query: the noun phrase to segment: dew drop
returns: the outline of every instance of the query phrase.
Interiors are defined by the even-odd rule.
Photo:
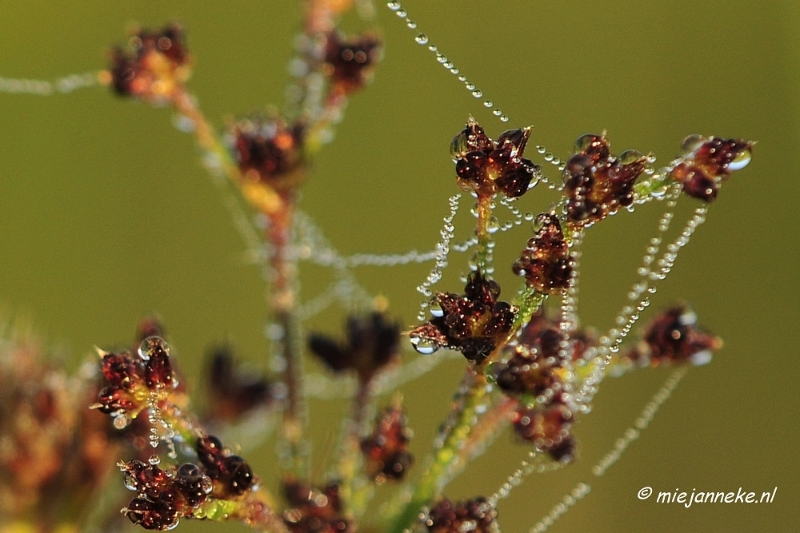
[[[483,105],[487,108],[492,108],[494,105],[492,101],[491,100],[487,100],[483,102]]]
[[[438,299],[435,299],[430,302],[429,308],[430,314],[434,317],[438,318],[444,316],[444,311]],[[413,339],[412,342],[413,344]]]
[[[460,70],[458,68],[454,67],[453,67],[451,68],[450,69],[450,73],[454,75],[455,75],[459,74]]]
[[[124,475],[123,484],[128,490],[135,491],[137,490],[137,485],[135,476],[130,472],[126,471]]]
[[[159,464],[160,464],[160,459],[158,455],[154,454],[149,457],[148,461],[151,465],[155,466]]]
[[[483,95],[482,91],[478,89],[476,89],[472,91],[472,93],[473,97],[477,98],[481,98]]]
[[[639,161],[644,157],[642,153],[637,150],[626,150],[619,155],[619,162],[624,165],[627,165],[635,163]]]
[[[417,23],[409,19],[407,19],[406,22],[408,28],[413,30],[417,28]]]
[[[494,116],[499,117],[503,114],[502,110],[498,108],[497,108],[492,111],[492,112]]]
[[[498,118],[502,121],[500,122],[504,122],[504,123],[509,121],[509,117],[507,115],[503,114]]]
[[[748,147],[736,156],[731,163],[728,164],[728,170],[733,171],[739,170],[745,167],[750,163],[752,156],[751,149]]]
[[[471,91],[475,90],[475,85],[469,82],[466,82],[465,85],[466,89]]]
[[[591,144],[595,142],[598,136],[594,134],[584,134],[579,137],[575,142],[575,148],[576,152],[582,152],[591,146]]]
[[[119,430],[123,429],[129,425],[130,421],[125,414],[121,414],[114,416],[113,420],[113,424],[115,428]]]
[[[401,6],[400,2],[396,1],[389,1],[388,3],[387,1],[387,6],[390,10],[395,11],[400,10]]]
[[[496,233],[500,228],[500,224],[498,218],[495,216],[491,216],[487,222],[487,230],[490,234],[492,233]]]
[[[694,153],[698,148],[708,140],[704,136],[697,134],[693,134],[686,137],[681,144],[681,151],[683,155],[688,157]]]
[[[419,353],[423,355],[428,355],[432,354],[438,350],[438,347],[434,341],[427,339],[416,338],[416,343],[414,338],[411,339],[413,348]]]

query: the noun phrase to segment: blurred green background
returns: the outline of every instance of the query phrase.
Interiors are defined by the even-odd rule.
[[[544,144],[558,156],[567,157],[578,134],[606,130],[616,153],[628,148],[655,152],[663,164],[676,154],[685,135],[695,133],[756,139],[753,163],[725,184],[707,219],[654,299],[654,307],[685,299],[693,303],[703,323],[727,343],[709,366],[692,370],[646,432],[602,479],[591,475],[591,466],[607,452],[669,375],[669,371],[642,371],[603,383],[593,412],[578,423],[582,459],[563,471],[531,477],[498,507],[505,532],[526,531],[581,480],[590,483],[593,492],[551,528],[553,532],[578,531],[796,531],[800,522],[800,442],[797,329],[798,193],[800,150],[800,7],[792,1],[512,2],[406,0],[404,4],[423,32],[512,120],[504,127],[418,44],[402,22],[379,3],[377,23],[386,40],[385,58],[371,88],[354,97],[333,143],[321,152],[301,203],[343,254],[433,248],[455,184],[448,142],[472,113],[493,137],[505,128],[535,124],[531,144]],[[32,319],[40,333],[71,356],[65,363],[74,366],[97,345],[109,349],[130,343],[137,320],[153,311],[163,317],[183,371],[196,377],[207,346],[226,339],[257,367],[266,368],[264,283],[258,267],[246,263],[243,244],[215,186],[201,166],[191,138],[171,126],[171,111],[123,101],[96,87],[64,96],[0,95],[0,307]],[[196,65],[190,86],[214,124],[272,103],[281,104],[299,15],[293,2],[0,1],[0,76],[47,79],[104,68],[108,45],[122,42],[130,25],[157,26],[174,19],[185,24]],[[582,261],[581,314],[583,322],[607,329],[621,304],[663,206],[647,206],[633,214],[623,213],[589,231]],[[463,366],[456,359],[405,389],[418,458],[426,451]],[[527,452],[504,434],[496,446],[446,491],[454,499],[493,492]],[[414,288],[424,277],[427,267],[361,268],[357,276],[371,292],[386,295],[403,323],[412,325],[420,298]],[[657,491],[777,491],[774,503],[679,506],[638,500],[635,493],[646,485]],[[311,419],[317,444],[317,471],[338,428],[327,423],[345,409],[343,403],[311,401]],[[511,293],[512,279],[505,266],[522,248],[530,230],[500,236],[497,275]],[[305,299],[324,289],[330,273],[303,266]],[[308,327],[336,333],[344,318],[335,308],[311,320]],[[247,453],[266,478],[274,468],[272,443]],[[460,291],[457,275],[466,269],[466,256],[455,254],[441,289]],[[535,190],[517,204],[524,210],[544,210],[556,197]],[[683,201],[677,219],[683,221],[695,204]],[[190,524],[194,531],[215,531],[215,524]]]

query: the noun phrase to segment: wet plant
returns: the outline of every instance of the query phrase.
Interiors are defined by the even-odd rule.
[[[531,126],[513,123],[423,34],[398,1],[387,6],[492,115],[491,127],[470,115],[454,128],[449,142],[454,192],[434,251],[393,256],[365,255],[345,257],[328,247],[311,218],[300,210],[300,190],[317,172],[311,166],[341,120],[346,106],[379,74],[383,41],[369,18],[370,2],[311,0],[302,3],[303,26],[296,42],[295,75],[286,105],[231,121],[222,132],[212,126],[188,88],[194,59],[184,30],[178,23],[134,31],[126,43],[110,50],[109,65],[95,80],[124,99],[173,109],[180,128],[193,135],[209,173],[223,177],[259,221],[242,231],[259,231],[257,256],[269,278],[268,297],[278,374],[257,377],[241,372],[233,355],[224,347],[214,352],[204,392],[208,409],[199,409],[180,375],[161,323],[145,319],[130,350],[100,350],[94,397],[74,412],[108,415],[108,435],[120,437],[114,448],[105,444],[103,458],[118,453],[119,483],[132,492],[120,511],[132,523],[150,530],[168,530],[189,519],[241,522],[257,530],[277,532],[422,531],[499,531],[501,502],[528,474],[564,467],[579,458],[574,424],[589,413],[602,380],[640,367],[665,366],[677,369],[626,437],[630,443],[647,424],[690,365],[707,364],[722,340],[702,329],[693,310],[682,302],[655,314],[638,334],[634,328],[729,177],[750,162],[752,141],[694,134],[675,142],[675,158],[660,167],[653,155],[630,149],[616,154],[606,133],[582,134],[562,161],[534,142]],[[582,325],[577,314],[583,242],[613,214],[623,218],[639,206],[659,202],[665,207],[613,329],[601,331]],[[415,458],[408,448],[412,435],[401,394],[394,394],[416,359],[434,363],[453,353],[464,359],[464,374],[429,454]],[[324,476],[313,473],[305,405],[308,394],[304,358],[315,357],[329,373],[322,380],[332,388],[348,377],[354,382],[351,411]],[[433,263],[430,273],[416,289],[422,296],[418,321],[411,325],[392,315],[390,302],[367,295],[351,272],[361,261],[378,264]],[[507,428],[511,428],[526,457],[504,485],[455,503],[447,497],[448,485]],[[335,269],[338,277],[329,300],[342,300],[344,329],[340,336],[305,332],[297,271],[304,260]],[[235,444],[219,439],[219,428],[256,409],[275,422],[280,475],[270,480],[256,472]],[[466,273],[458,284],[445,286],[442,280],[455,252],[465,254]],[[471,202],[472,232],[458,241],[454,222],[461,205]],[[524,200],[541,192],[554,196],[550,208],[537,214],[526,210]],[[694,212],[677,232],[671,229],[678,202],[694,202]],[[499,264],[494,256],[502,247],[520,250],[513,264]],[[369,512],[377,492],[390,485],[393,490],[378,512]],[[0,464],[9,470],[10,489],[18,482],[16,455]],[[515,243],[508,229],[530,224],[528,240]],[[365,28],[359,33],[345,34],[341,18],[352,17]],[[514,271],[519,283],[499,285],[497,270]],[[11,427],[3,431],[20,439],[19,456],[26,450],[24,428]],[[565,509],[589,492],[581,483],[565,501]],[[544,531],[564,511],[558,508],[532,530]],[[594,468],[601,473],[615,462],[624,446]],[[38,93],[48,86],[5,80]]]

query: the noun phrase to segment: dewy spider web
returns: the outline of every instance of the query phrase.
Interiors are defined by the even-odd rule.
[[[475,236],[455,244],[455,218],[459,208],[460,194],[449,198],[449,212],[444,218],[439,241],[432,250],[384,254],[359,253],[345,257],[332,245],[308,215],[299,212],[294,219],[294,239],[288,252],[294,262],[307,261],[332,270],[335,278],[319,293],[301,304],[297,310],[297,317],[304,322],[335,304],[348,311],[369,309],[375,299],[357,280],[355,269],[362,267],[391,267],[432,262],[433,268],[417,290],[427,298],[422,304],[420,320],[424,319],[434,285],[440,281],[451,251],[466,252],[476,249],[481,244]],[[705,219],[706,207],[698,208],[681,233],[657,260],[663,237],[671,222],[679,188],[665,190],[668,210],[660,219],[657,237],[652,238],[638,273],[639,279],[628,294],[629,303],[615,316],[616,327],[601,338],[598,346],[590,349],[593,367],[589,376],[573,388],[566,389],[583,411],[588,412],[592,400],[611,360],[649,302],[649,295],[655,292],[655,282],[664,278],[672,267],[680,249],[687,244],[695,229]],[[267,265],[270,250],[261,237],[264,227],[261,219],[253,220],[243,208],[225,180],[214,180],[224,184],[224,202],[247,246],[250,260],[262,265],[268,283],[274,276]],[[575,269],[569,289],[561,298],[559,328],[564,337],[559,354],[564,358],[572,348],[572,337],[577,327],[579,246],[584,237],[582,229],[573,235]],[[64,93],[96,84],[98,77],[89,74],[69,76],[53,82],[0,78],[0,92],[49,95],[56,91]],[[637,420],[636,428],[630,428],[606,457],[592,469],[596,476],[602,475],[644,428],[684,375],[683,368],[672,377]],[[413,360],[395,373],[386,373],[375,382],[375,392],[382,395],[429,371],[447,357],[456,353],[443,350],[438,354]],[[306,376],[308,395],[324,398],[352,395],[353,381],[346,387],[322,374]],[[496,201],[510,213],[511,220],[490,219],[487,224],[489,234],[507,231],[535,218],[533,213],[524,213],[510,200],[503,198]],[[435,45],[430,44],[427,35],[420,33],[414,39],[435,54],[436,60],[460,80],[476,99],[484,96]],[[489,500],[493,505],[508,494],[528,473],[547,468],[536,463],[539,455],[533,454]],[[543,531],[588,492],[588,485],[580,484],[531,531]],[[454,463],[439,480],[437,493],[459,473],[466,460]],[[684,161],[684,157],[657,171],[647,168],[655,180],[662,179]],[[562,172],[566,165],[541,145],[536,150],[549,162]],[[387,4],[415,32],[417,27],[397,1]],[[509,119],[490,99],[482,103],[503,123]],[[458,423],[451,419],[435,442],[436,451],[444,446],[446,432]],[[183,131],[191,130],[191,123],[181,119],[175,125]],[[552,189],[563,190],[563,186],[539,176]],[[279,325],[267,327],[268,335],[280,335]],[[491,245],[481,260],[491,266]],[[213,173],[218,162],[209,157],[205,162]],[[492,408],[489,398],[478,406],[484,410]],[[470,458],[479,455],[484,448],[478,447],[469,453]],[[487,265],[486,272],[491,274],[493,267]],[[651,201],[653,196],[645,196],[643,201]],[[648,165],[655,159],[648,157]],[[491,236],[486,243],[494,243]]]

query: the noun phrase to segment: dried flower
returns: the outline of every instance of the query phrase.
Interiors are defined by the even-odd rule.
[[[447,348],[461,351],[468,360],[474,363],[481,364],[509,335],[518,309],[506,302],[498,300],[500,288],[497,282],[484,276],[481,270],[470,272],[463,296],[450,293],[437,293],[430,305],[432,319],[408,333],[412,343],[418,351],[429,353],[439,348]]]
[[[240,171],[245,178],[251,182],[264,184],[277,191],[286,191],[295,188],[302,178],[304,165],[303,154],[306,126],[301,122],[287,124],[279,117],[256,116],[238,121],[231,126],[231,148]]]
[[[361,449],[365,457],[367,475],[379,484],[387,480],[401,480],[413,463],[413,456],[408,449],[408,444],[411,437],[411,431],[407,428],[405,415],[398,401],[383,410],[378,417],[372,434],[361,441]]]
[[[455,136],[451,144],[451,155],[456,164],[459,186],[465,190],[475,191],[479,197],[489,197],[500,191],[510,198],[516,198],[524,194],[532,185],[534,178],[538,179],[541,168],[522,156],[531,131],[530,127],[503,132],[495,142],[491,140],[474,118],[470,117],[464,130]]]
[[[740,139],[724,139],[717,137],[709,139],[699,135],[692,135],[683,140],[682,147],[685,159],[673,169],[670,175],[674,179],[682,183],[684,192],[688,195],[710,203],[716,198],[720,184],[730,176],[730,172],[743,168],[751,161],[751,150],[754,143]]]
[[[567,162],[563,175],[567,200],[567,222],[577,226],[588,226],[616,212],[619,208],[632,205],[634,200],[633,186],[636,180],[646,169],[647,158],[637,151],[633,150],[624,151],[619,157],[610,154],[608,139],[603,135],[585,134],[576,141],[577,153]]]
[[[284,513],[284,521],[290,532],[295,533],[350,533],[355,530],[353,524],[342,515],[342,508],[339,496],[339,486],[335,483],[327,485],[321,491],[308,485],[292,479],[284,481],[284,496],[289,507]]]
[[[142,30],[135,33],[130,39],[128,49],[116,48],[111,52],[110,83],[118,94],[142,100],[155,105],[161,105],[172,101],[190,76],[191,59],[186,49],[183,29],[178,24],[170,24],[160,31]]]
[[[667,309],[654,318],[646,328],[642,340],[625,356],[630,360],[643,366],[648,364],[655,366],[672,364],[689,363],[696,365],[707,364],[711,359],[712,353],[722,347],[722,339],[697,328],[697,314],[686,305],[678,305]]]
[[[516,274],[525,276],[528,285],[543,293],[548,294],[560,293],[569,288],[574,268],[574,259],[569,253],[569,246],[564,237],[558,218],[552,213],[543,213],[537,216],[538,229],[534,237],[529,240],[527,249],[523,251],[520,258],[514,264],[512,268]]]
[[[346,327],[347,331],[347,342],[343,344],[323,335],[313,333],[309,339],[309,349],[316,355],[334,372],[355,371],[362,383],[369,381],[378,371],[393,361],[399,353],[400,327],[397,323],[391,322],[384,313],[376,311],[366,316],[349,316]]]
[[[347,38],[337,30],[328,34],[325,49],[325,64],[322,71],[330,78],[333,92],[339,94],[349,94],[364,87],[369,82],[380,59],[381,53],[380,41],[377,36],[370,33]]]
[[[454,504],[446,499],[442,499],[428,512],[424,523],[430,533],[460,533],[467,532],[484,533],[495,533],[499,531],[497,524],[497,510],[482,497]]]

